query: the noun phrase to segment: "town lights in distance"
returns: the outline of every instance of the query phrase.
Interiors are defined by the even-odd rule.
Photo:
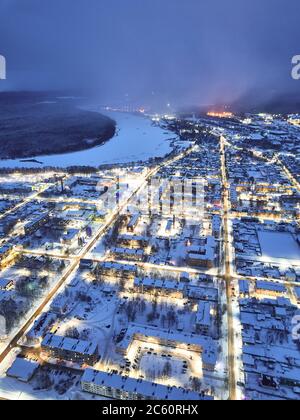
[[[292,59],[292,64],[293,66],[292,71],[292,78],[295,80],[300,80],[300,55],[295,55]]]
[[[217,112],[211,111],[207,113],[207,116],[217,118],[230,118],[234,116],[233,113],[229,112]]]

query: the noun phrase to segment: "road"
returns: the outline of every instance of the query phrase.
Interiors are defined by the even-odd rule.
[[[220,139],[221,172],[222,172],[223,200],[223,225],[224,247],[224,277],[226,284],[227,305],[228,327],[228,358],[229,380],[229,397],[232,401],[237,399],[236,386],[236,377],[235,354],[235,335],[233,317],[232,299],[233,297],[231,288],[232,276],[231,270],[230,247],[229,215],[230,209],[230,194],[229,185],[227,177],[226,160],[226,153],[225,138],[222,136]]]

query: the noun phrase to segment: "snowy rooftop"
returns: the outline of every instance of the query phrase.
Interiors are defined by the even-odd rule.
[[[211,326],[212,320],[211,313],[211,303],[209,302],[200,301],[198,307],[196,317],[196,323],[202,326],[207,326],[207,327]]]
[[[132,265],[128,265],[115,262],[104,262],[100,264],[100,267],[105,270],[121,271],[125,271],[136,272],[136,267]]]
[[[28,382],[31,378],[39,366],[39,363],[20,358],[16,358],[16,359],[12,365],[7,371],[7,375],[18,379],[19,380],[23,382]]]
[[[184,291],[185,287],[184,283],[180,283],[173,281],[161,279],[141,278],[135,278],[134,282],[134,286],[139,287],[147,287],[157,289],[163,289],[171,291]]]
[[[144,396],[149,399],[178,401],[183,400],[211,400],[211,397],[202,397],[197,393],[195,392],[174,387],[170,387],[141,380],[130,378],[125,378],[119,375],[106,373],[107,372],[97,371],[90,369],[86,369],[82,378],[82,383],[93,384],[97,385],[100,387],[107,388],[109,387],[116,390],[121,390],[130,393],[136,393]]]
[[[256,284],[256,289],[258,290],[262,290],[280,293],[285,293],[286,291],[286,289],[284,285],[277,283],[265,281],[257,281]]]
[[[120,248],[116,247],[116,248],[112,247],[114,248],[111,248],[111,252],[116,254],[132,256],[142,256],[144,255],[144,251],[141,249]]]
[[[217,348],[212,338],[199,335],[189,334],[159,329],[154,327],[147,327],[135,324],[130,324],[125,337],[122,342],[118,344],[119,348],[126,351],[132,342],[137,337],[154,338],[159,340],[163,343],[167,343],[167,345],[174,345],[180,347],[180,346],[188,348],[188,347],[192,346],[202,353],[202,359],[204,363],[215,367],[217,360]]]

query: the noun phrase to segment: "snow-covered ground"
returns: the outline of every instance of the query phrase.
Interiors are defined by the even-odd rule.
[[[260,243],[262,249],[263,257],[268,258],[275,259],[298,260],[300,259],[299,252],[300,254],[300,249],[297,243],[293,237],[290,233],[280,232],[258,231],[258,235]]]
[[[126,113],[102,111],[101,109],[100,113],[109,117],[117,122],[116,136],[103,145],[90,149],[77,152],[63,154],[44,156],[37,156],[33,158],[38,162],[22,162],[19,160],[0,160],[0,168],[28,167],[27,168],[44,166],[65,167],[76,165],[89,166],[97,166],[105,164],[125,163],[135,161],[146,161],[151,158],[156,157],[162,157],[172,151],[170,139],[175,138],[173,134],[157,126],[153,125],[151,120],[144,117]]]

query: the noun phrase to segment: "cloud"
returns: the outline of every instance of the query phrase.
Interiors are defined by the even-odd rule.
[[[291,78],[291,57],[299,53],[300,29],[298,23],[300,8],[299,0],[254,0],[247,2],[236,0],[206,0],[88,0],[0,0],[0,53],[6,56],[8,63],[8,81],[11,87],[17,89],[72,89],[76,88],[92,90],[101,97],[120,98],[129,93],[132,98],[145,102],[154,96],[158,102],[167,100],[177,103],[206,103],[218,101],[232,101],[254,89],[270,92],[288,92],[299,88]]]

